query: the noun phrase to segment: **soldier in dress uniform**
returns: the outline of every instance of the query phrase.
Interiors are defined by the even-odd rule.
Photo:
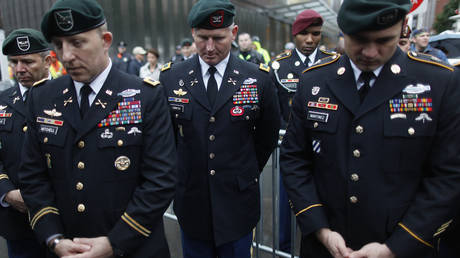
[[[28,128],[26,124],[26,110],[25,101],[27,97],[27,93],[34,83],[49,77],[49,69],[51,61],[49,55],[49,46],[40,31],[30,29],[17,29],[10,33],[3,43],[2,50],[3,54],[7,55],[12,66],[17,81],[14,86],[4,91],[0,95],[0,213],[0,220],[2,225],[0,229],[0,235],[7,240],[8,254],[9,258],[36,258],[45,257],[45,249],[35,237],[28,223],[27,210],[19,189],[18,175],[19,163],[21,159],[21,151],[25,134]]]
[[[273,78],[278,89],[278,95],[281,114],[281,118],[282,128],[285,129],[289,120],[293,98],[295,94],[299,81],[300,76],[304,70],[311,66],[321,59],[335,54],[318,49],[318,45],[321,40],[321,32],[323,20],[319,13],[310,9],[302,11],[297,17],[292,27],[292,34],[294,38],[295,50],[285,52],[276,58],[271,65],[273,69]],[[287,252],[291,251],[291,212],[286,193],[282,181],[280,181],[279,229],[280,235],[279,241],[280,249]]]
[[[403,53],[397,46],[405,17],[411,6],[410,0],[373,1],[369,0],[348,0],[343,2],[338,14],[338,24],[344,33],[346,55],[326,58],[310,68],[301,76],[299,88],[294,99],[292,115],[281,149],[280,161],[285,185],[294,212],[303,235],[301,257],[347,257],[351,258],[372,257],[405,257],[430,258],[435,257],[439,237],[443,235],[458,208],[458,199],[460,192],[460,136],[459,76],[453,69],[429,55],[411,52]]]
[[[41,243],[46,243],[51,251],[59,256],[78,257],[170,257],[164,233],[163,214],[173,198],[175,183],[175,151],[173,131],[163,88],[159,83],[141,79],[124,73],[113,67],[108,54],[113,35],[108,31],[102,8],[95,0],[58,0],[43,17],[41,28],[46,39],[54,44],[58,56],[67,70],[68,75],[35,85],[28,97],[29,113],[27,117],[28,130],[26,135],[24,157],[19,174],[21,192],[29,209],[30,224]]]
[[[292,100],[296,91],[301,73],[320,59],[321,59],[335,54],[318,49],[318,45],[321,40],[321,32],[323,20],[319,13],[310,9],[302,11],[297,17],[292,26],[292,34],[296,48],[292,51],[288,51],[276,57],[271,66],[274,72],[273,78],[278,88],[278,93],[280,104],[280,108],[282,116],[282,128],[286,128],[289,116],[291,110]]]
[[[174,209],[181,228],[184,257],[209,258],[222,257],[249,258],[252,239],[252,231],[260,218],[259,176],[276,143],[279,127],[279,110],[276,98],[275,88],[269,76],[269,67],[263,64],[258,66],[240,59],[230,53],[231,45],[237,34],[238,26],[234,24],[234,6],[227,0],[200,0],[191,9],[188,20],[198,52],[194,58],[175,64],[166,64],[162,69],[160,80],[165,87],[173,119],[178,151],[178,184],[174,201]]]

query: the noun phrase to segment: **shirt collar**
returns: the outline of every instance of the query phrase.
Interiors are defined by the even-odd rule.
[[[315,61],[316,56],[318,48],[316,48],[308,57],[311,64],[313,64]],[[302,53],[296,48],[297,49],[295,49],[302,62],[305,63],[305,61],[307,57],[307,56]]]
[[[351,59],[349,59],[350,61],[351,66],[353,70],[355,78],[355,81],[358,83],[359,76],[361,75],[362,71],[355,65]],[[374,74],[376,79],[378,77],[383,67],[383,65],[372,71]]]
[[[109,73],[112,66],[112,63],[110,59],[109,58],[109,63],[105,69],[90,83],[89,84],[89,85],[96,96],[100,90],[105,82],[107,78]],[[80,91],[84,84],[84,83],[76,81],[73,81],[78,95],[80,94]]]
[[[30,89],[24,86],[20,83],[18,82],[20,92],[23,99],[24,99],[24,96],[25,92],[29,90]]]
[[[216,65],[214,66],[221,77],[223,77],[228,63],[229,61],[230,54],[229,52],[226,58],[225,58],[220,62]],[[210,66],[211,65],[207,64],[199,55],[199,61],[201,68],[202,76],[204,77],[206,73],[207,73]]]

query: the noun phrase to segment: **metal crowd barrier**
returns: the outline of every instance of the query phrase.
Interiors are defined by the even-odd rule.
[[[255,229],[255,237],[253,243],[253,249],[252,257],[260,258],[262,254],[260,253],[272,254],[272,257],[299,258],[294,253],[296,238],[296,222],[294,214],[291,211],[291,247],[290,254],[279,250],[279,191],[280,193],[279,184],[280,180],[279,159],[279,147],[286,130],[280,130],[278,145],[273,152],[271,158],[272,162],[271,179],[271,193],[272,217],[271,230],[272,234],[271,238],[272,240],[270,245],[263,244],[264,220],[267,214],[263,214],[264,208],[264,203],[263,201],[266,196],[263,190],[263,186],[267,183],[262,175],[260,179],[260,203],[261,217]],[[163,217],[173,220],[177,222],[177,217],[172,213],[166,212]]]

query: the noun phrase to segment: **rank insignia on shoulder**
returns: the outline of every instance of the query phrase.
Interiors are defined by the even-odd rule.
[[[334,55],[320,59],[314,64],[310,67],[303,71],[303,73],[304,73],[310,70],[324,66],[331,64],[335,62],[339,59],[341,55],[340,54],[336,54]]]
[[[152,81],[152,80],[148,78],[144,78],[144,79],[143,81],[148,84],[152,86],[156,86],[160,84],[160,82],[158,81]]]
[[[413,51],[408,51],[408,53],[407,54],[410,59],[425,63],[426,63],[442,67],[451,71],[454,71],[454,68],[450,65],[443,62],[438,58],[431,55],[426,54],[422,53],[417,53]]]
[[[270,71],[270,67],[268,65],[261,63],[259,67],[259,69],[263,71],[268,72]]]
[[[167,62],[169,63],[164,64],[162,68],[161,67],[161,72],[165,71],[170,69],[172,65],[172,62]]]
[[[41,80],[34,83],[33,86],[37,86],[48,80],[48,78],[45,78]]]
[[[288,58],[289,57],[292,55],[292,51],[287,51],[283,53],[282,53],[275,57],[276,62],[277,61]]]

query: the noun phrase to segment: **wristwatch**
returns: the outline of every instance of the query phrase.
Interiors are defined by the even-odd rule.
[[[64,239],[64,237],[62,236],[58,236],[56,237],[50,241],[48,245],[50,250],[50,251],[54,253],[55,247],[56,247],[58,243],[59,244],[62,239]]]

